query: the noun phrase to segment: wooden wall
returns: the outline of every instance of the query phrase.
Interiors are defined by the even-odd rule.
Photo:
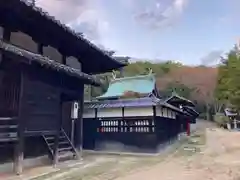
[[[89,149],[109,151],[113,151],[140,152],[144,152],[155,153],[157,145],[157,141],[155,131],[155,127],[153,119],[150,117],[146,117],[124,118],[124,120],[120,118],[116,118],[112,117],[113,118],[89,119],[84,119],[83,128],[83,135],[84,141],[83,146],[85,149]]]
[[[72,125],[71,127],[72,123],[71,125],[72,118],[71,120],[71,114],[72,102],[63,102],[62,107],[62,121],[63,119],[62,123],[63,123],[62,125],[65,131],[69,138],[71,137],[71,133]]]
[[[25,120],[26,128],[26,132],[37,132],[52,131],[56,131],[60,118],[61,109],[60,108],[60,90],[58,86],[54,82],[55,76],[49,72],[38,71],[35,76],[31,73],[24,77],[23,84],[24,91],[23,95],[22,104],[23,115]]]
[[[11,33],[10,42],[13,44],[17,46],[27,50],[34,53],[38,53],[38,43],[33,40],[30,36],[22,32],[13,32]],[[62,54],[55,48],[51,46],[43,46],[43,55],[50,58],[52,60],[54,60],[60,63],[64,63],[62,59]],[[78,60],[77,58],[71,56],[66,58],[66,65],[81,70],[81,64]],[[2,30],[1,26],[0,29],[0,37],[1,39]]]
[[[0,70],[0,116],[9,117],[17,116],[18,114],[19,97],[20,85],[20,77],[19,72],[16,68],[18,67],[14,66],[10,67],[12,68],[6,68],[4,64],[9,60],[4,59],[6,60],[3,62],[2,62]]]
[[[38,52],[38,44],[33,40],[32,39],[30,36],[24,33],[20,32],[13,32],[11,33],[10,42],[13,44],[22,48],[30,51],[36,53]]]

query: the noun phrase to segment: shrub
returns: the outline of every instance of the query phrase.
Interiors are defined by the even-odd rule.
[[[223,114],[217,113],[219,114],[215,114],[214,117],[214,123],[215,121],[217,125],[221,127],[227,126],[225,125],[229,122],[229,118]]]

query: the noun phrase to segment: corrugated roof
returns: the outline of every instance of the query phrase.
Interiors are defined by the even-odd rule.
[[[141,94],[148,94],[152,92],[154,90],[155,86],[155,78],[153,74],[149,74],[149,75],[136,76],[132,77],[119,78],[112,81],[109,86],[107,92],[101,96],[97,97],[97,99],[104,99],[112,97],[119,97],[124,95],[124,93],[129,91],[131,92],[135,92]]]

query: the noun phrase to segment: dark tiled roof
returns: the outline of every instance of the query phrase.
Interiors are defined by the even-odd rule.
[[[12,23],[11,26],[15,25],[16,27],[17,21],[16,19],[20,14],[25,21],[24,24],[27,25],[27,31],[34,31],[30,34],[35,36],[36,40],[40,41],[39,37],[43,37],[41,33],[41,26],[43,31],[48,31],[48,33],[53,34],[55,39],[58,33],[60,34],[58,38],[59,46],[53,48],[58,48],[60,47],[66,51],[71,51],[71,53],[65,55],[72,56],[76,56],[80,57],[84,56],[88,57],[89,61],[96,63],[100,63],[101,67],[95,67],[91,66],[87,69],[86,73],[99,73],[122,67],[126,65],[122,62],[117,61],[117,60],[110,56],[88,40],[84,38],[82,33],[78,33],[73,30],[69,27],[62,23],[53,16],[51,16],[41,8],[32,5],[32,3],[25,0],[2,0],[0,3],[0,12],[1,16],[6,15],[5,20],[3,18],[1,24]],[[28,26],[35,26],[39,27],[39,33],[35,33],[36,30]],[[46,40],[50,42],[52,35]],[[64,40],[65,44],[62,44],[61,40]],[[19,30],[18,24],[16,29]],[[40,21],[44,23],[40,25]],[[90,63],[85,61],[84,63]],[[40,32],[41,36],[38,35]],[[74,50],[74,54],[72,53]],[[10,19],[10,21],[7,20]]]
[[[193,116],[197,117],[198,115],[199,117],[199,113],[192,107],[187,106],[183,106],[183,110],[187,112]]]
[[[229,108],[225,108],[224,111],[225,115],[228,116],[237,116],[237,114],[236,110]]]
[[[28,63],[35,62],[39,64],[44,67],[49,68],[56,71],[62,72],[70,76],[73,76],[78,78],[79,79],[83,80],[88,84],[96,85],[100,85],[100,82],[99,82],[93,77],[87,74],[81,72],[80,70],[76,69],[70,67],[57,62],[39,54],[36,54],[20,48],[11,44],[5,43],[4,41],[0,40],[0,48],[4,53],[8,53],[13,54],[25,60],[24,63]]]
[[[83,33],[79,33],[75,32],[75,31],[64,24],[62,23],[53,16],[52,16],[47,12],[42,9],[42,8],[35,6],[33,6],[31,2],[24,0],[17,0],[19,1],[26,4],[27,6],[31,8],[35,11],[41,14],[41,16],[42,16],[51,21],[57,24],[58,26],[66,31],[66,33],[70,33],[71,34],[80,40],[85,42],[90,46],[93,48],[94,48],[103,53],[103,54],[108,56],[108,54],[103,51],[95,45],[92,43],[87,39],[83,37]]]
[[[178,95],[179,94],[173,93],[172,96],[166,99],[166,102],[171,104],[176,102],[180,102],[184,104],[183,105],[191,106],[194,107],[195,106],[193,102],[183,97]]]
[[[152,106],[156,105],[156,101],[155,103],[151,98],[147,97],[145,98],[127,99],[109,100],[98,101],[92,102],[85,102],[85,108],[107,108],[124,107],[137,107]]]
[[[88,109],[88,108],[92,109],[93,108],[110,108],[127,107],[138,107],[155,106],[160,105],[171,109],[181,113],[185,113],[183,111],[178,108],[167,103],[155,97],[144,97],[144,98],[126,99],[110,100],[96,101],[86,102],[84,103],[84,107]]]

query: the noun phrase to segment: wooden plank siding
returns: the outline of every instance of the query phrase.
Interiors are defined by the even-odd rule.
[[[39,80],[34,80],[34,78],[29,77],[25,82],[24,86],[25,88],[24,95],[25,99],[24,108],[24,116],[26,119],[26,127],[25,131],[28,132],[36,132],[34,133],[43,132],[47,132],[49,131],[56,132],[58,124],[60,111],[59,107],[60,105],[60,91],[52,85],[44,83]]]

